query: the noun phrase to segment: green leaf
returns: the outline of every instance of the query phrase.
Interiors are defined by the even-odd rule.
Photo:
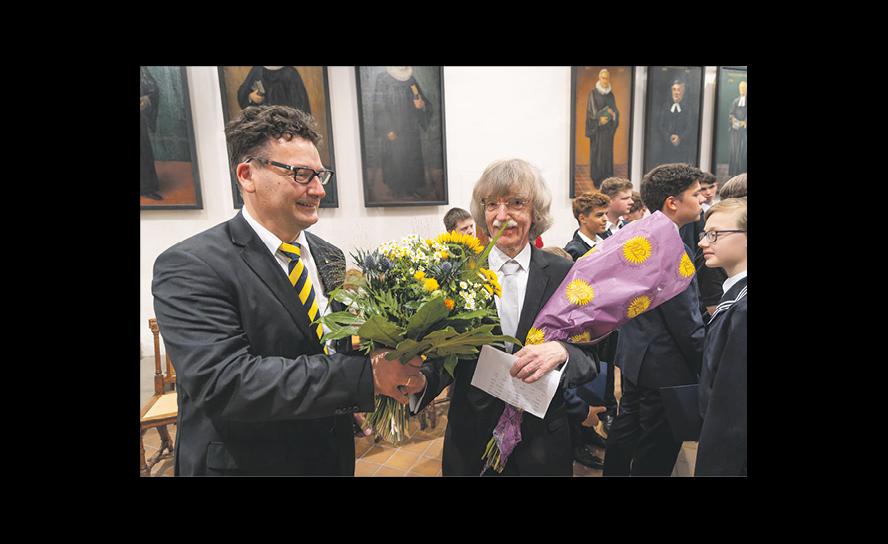
[[[454,374],[455,368],[458,362],[458,357],[455,355],[449,355],[445,360],[443,364],[444,369],[451,377],[455,377]]]
[[[390,322],[381,316],[375,315],[371,317],[358,329],[357,334],[363,338],[367,338],[385,346],[393,348],[404,339],[404,331],[396,325]]]
[[[440,295],[429,300],[421,306],[409,319],[407,323],[406,336],[410,338],[417,339],[437,323],[449,315],[449,311],[444,304],[444,297]]]

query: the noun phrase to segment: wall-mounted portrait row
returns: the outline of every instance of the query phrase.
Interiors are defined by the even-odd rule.
[[[365,207],[442,205],[448,203],[443,72],[442,66],[360,66],[355,68]],[[185,67],[149,67],[141,67],[140,92],[140,209],[201,209],[202,204]],[[570,197],[600,186],[601,181],[612,175],[631,179],[635,66],[574,66],[571,70],[571,140]],[[652,66],[647,69],[642,164],[645,172],[662,163],[686,162],[699,167],[704,77],[703,66]],[[238,117],[244,108],[254,105],[287,105],[311,113],[321,134],[319,152],[324,167],[336,171],[327,66],[219,66],[218,71],[225,124]],[[746,67],[717,67],[711,170],[721,181],[746,170]],[[336,175],[327,186],[321,207],[339,207]],[[231,187],[235,208],[244,206],[232,172]]]

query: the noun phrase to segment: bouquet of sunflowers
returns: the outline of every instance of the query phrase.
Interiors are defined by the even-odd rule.
[[[454,231],[424,241],[414,234],[398,242],[386,242],[373,251],[359,250],[351,256],[363,273],[362,277],[332,292],[330,296],[348,306],[346,310],[318,318],[330,330],[321,341],[333,340],[356,335],[361,338],[361,351],[367,353],[382,347],[394,350],[386,356],[390,361],[399,357],[402,364],[419,355],[428,360],[442,360],[444,368],[452,377],[458,359],[476,359],[481,346],[489,344],[500,345],[505,342],[522,345],[516,338],[492,333],[499,324],[494,297],[502,295],[496,274],[487,268],[487,258],[498,236],[484,248],[475,237]],[[377,435],[396,445],[407,437],[407,407],[388,397],[376,395],[375,408],[368,421]]]

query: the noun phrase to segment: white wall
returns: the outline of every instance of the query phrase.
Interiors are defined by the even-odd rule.
[[[358,116],[354,66],[328,68],[339,202],[340,208],[319,210],[320,221],[311,231],[341,248],[347,254],[357,248],[368,248],[413,232],[427,238],[443,231],[442,216],[453,205],[468,209],[472,186],[489,163],[502,158],[523,158],[539,167],[552,190],[554,226],[542,236],[547,245],[564,246],[576,228],[569,197],[570,125],[570,67],[444,67],[445,121],[449,204],[441,206],[397,208],[364,208],[363,197]],[[204,209],[140,211],[140,346],[143,357],[153,352],[153,341],[146,319],[154,315],[151,282],[155,258],[169,246],[233,217],[237,212],[233,205],[227,162],[223,117],[217,67],[188,67],[188,78]],[[632,180],[637,189],[642,175],[642,144],[646,67],[637,67],[633,121]],[[710,168],[712,121],[716,67],[705,67],[701,168]]]

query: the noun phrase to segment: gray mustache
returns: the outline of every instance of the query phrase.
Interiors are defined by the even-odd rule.
[[[507,228],[516,227],[518,226],[518,224],[515,220],[509,219],[506,222]],[[500,229],[501,228],[503,223],[499,220],[495,220],[493,223],[493,227],[496,229]]]

